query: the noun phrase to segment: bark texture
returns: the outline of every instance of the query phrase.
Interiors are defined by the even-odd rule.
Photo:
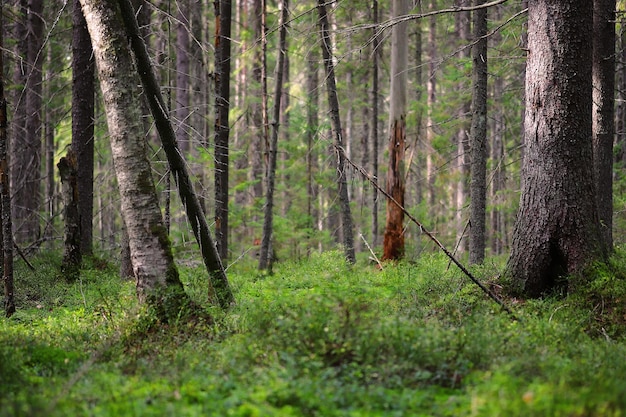
[[[139,32],[139,28],[135,19],[132,4],[127,0],[119,0],[127,33],[130,38],[142,83],[148,97],[148,103],[154,119],[170,168],[179,191],[179,195],[184,206],[195,237],[200,247],[204,263],[211,278],[209,285],[210,298],[218,302],[223,309],[234,303],[234,297],[230,288],[221,260],[209,231],[204,212],[197,197],[187,170],[185,161],[177,145],[174,129],[167,116],[165,102],[161,94],[155,74],[144,42]]]
[[[90,255],[93,251],[93,204],[94,138],[95,70],[90,37],[79,0],[74,0],[73,22],[72,59],[72,148],[77,159],[78,203],[80,211],[80,250],[83,255]]]
[[[392,29],[391,58],[391,81],[389,143],[389,164],[387,174],[387,191],[395,201],[387,200],[386,211],[386,224],[383,247],[384,247],[383,260],[398,260],[404,256],[404,229],[403,225],[404,213],[400,207],[404,207],[405,189],[406,109],[407,105],[408,67],[408,42],[407,21],[395,25]],[[409,11],[409,3],[405,0],[393,0],[392,5],[392,13],[394,17],[407,15]]]
[[[523,162],[520,206],[514,230],[511,256],[508,262],[508,272],[515,290],[529,296],[536,296],[565,284],[564,275],[579,272],[592,260],[603,255],[593,180],[591,130],[591,54],[592,2],[538,0],[528,4],[528,57],[526,75],[525,149]]]
[[[127,228],[133,268],[140,300],[147,301],[159,311],[164,310],[165,318],[185,301],[181,283],[174,263],[169,240],[163,222],[149,163],[146,154],[146,147],[141,116],[139,81],[132,58],[117,1],[80,0],[91,37],[109,130],[112,154],[120,192],[122,215]]]
[[[471,147],[470,217],[469,264],[480,264],[484,261],[486,239],[485,235],[486,211],[486,178],[487,144],[487,74],[488,67],[487,60],[487,8],[481,8],[473,12],[474,32],[475,44],[472,48],[473,75],[472,80],[472,121],[470,133]],[[476,5],[484,4],[484,0],[477,0]]]
[[[19,91],[15,103],[15,120],[12,140],[10,141],[11,187],[13,194],[12,203],[15,239],[19,242],[34,242],[38,240],[40,233],[39,215],[40,203],[40,184],[41,180],[40,167],[42,128],[41,110],[42,106],[42,68],[44,55],[42,51],[44,23],[43,18],[43,0],[20,0],[16,39],[18,39],[18,55],[22,58],[17,60],[16,77],[16,84],[23,86],[23,90]]]
[[[216,0],[215,74],[216,91],[215,104],[216,117],[215,122],[215,229],[218,251],[222,259],[226,259],[228,255],[228,229],[229,169],[229,134],[230,82],[231,64],[230,47],[231,25],[232,2],[228,0]]]
[[[81,226],[79,206],[78,171],[76,154],[70,149],[67,154],[67,156],[62,158],[57,165],[62,183],[62,194],[65,207],[64,212],[65,231],[64,236],[64,254],[61,267],[61,272],[67,281],[75,281],[79,276],[80,268],[82,260],[81,247]]]
[[[594,168],[599,216],[601,224],[603,241],[607,248],[612,248],[613,244],[612,228],[613,224],[613,143],[615,131],[614,127],[615,59],[615,0],[594,0],[593,21],[593,132]]]
[[[337,95],[336,82],[332,52],[332,44],[329,32],[329,23],[326,8],[326,4],[324,0],[318,0],[318,8],[321,39],[322,53],[326,74],[326,81],[331,120],[332,127],[337,157],[337,177],[341,216],[341,224],[344,250],[347,261],[352,264],[356,262],[354,246],[354,230],[349,200],[346,172],[345,153],[342,129],[339,111],[339,104]]]
[[[13,241],[10,192],[9,183],[9,176],[7,158],[8,143],[7,126],[7,104],[4,92],[4,71],[0,71],[0,224],[0,245],[1,247],[0,256],[2,260],[2,274],[4,294],[4,303],[5,315],[9,318],[16,310],[15,304],[13,270]],[[0,68],[4,68],[3,15],[4,10],[0,10]]]

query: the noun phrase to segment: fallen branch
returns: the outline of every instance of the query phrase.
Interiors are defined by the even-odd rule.
[[[366,240],[362,233],[359,233],[360,237],[363,241],[366,246],[370,252],[373,258],[377,263],[381,271],[382,269],[383,271],[383,266],[382,264],[370,246]]]
[[[365,178],[381,193],[390,201],[397,205],[408,218],[420,228],[421,232],[428,236],[462,272],[485,293],[515,320],[519,321],[519,319],[504,303],[497,295],[475,278],[467,268],[428,230],[396,200],[387,192],[380,187],[375,179],[363,168],[357,165],[348,158],[343,148],[339,148],[335,145],[338,151],[343,153],[346,161]]]

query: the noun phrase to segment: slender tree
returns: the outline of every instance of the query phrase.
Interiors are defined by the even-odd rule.
[[[94,139],[95,69],[90,37],[80,4],[79,0],[74,0],[73,19],[72,64],[72,148],[77,159],[77,168],[78,206],[80,217],[79,223],[80,229],[80,252],[84,255],[90,255],[93,251],[93,194],[94,172]]]
[[[378,160],[378,128],[379,106],[379,68],[380,46],[381,44],[377,26],[379,22],[378,0],[372,0],[372,18],[374,26],[373,30],[372,51],[372,92],[371,96],[372,120],[370,134],[370,138],[372,150],[372,176],[378,180]],[[376,247],[378,244],[379,234],[378,207],[379,199],[378,190],[374,187],[372,194],[372,246]]]
[[[190,58],[191,52],[190,45],[190,12],[189,0],[178,0],[176,3],[178,10],[176,28],[176,87],[175,102],[173,111],[176,122],[176,135],[179,146],[184,155],[188,155],[190,148],[190,131],[189,127],[190,121]]]
[[[16,311],[14,291],[13,268],[13,242],[10,189],[9,180],[9,166],[7,160],[8,141],[7,132],[7,102],[4,93],[4,44],[3,40],[4,32],[4,1],[0,5],[0,224],[0,244],[2,247],[0,253],[2,260],[2,273],[4,296],[4,304],[5,314],[8,318]]]
[[[336,81],[332,51],[332,42],[330,36],[328,19],[325,0],[318,0],[318,8],[322,52],[323,60],[326,73],[326,82],[328,98],[335,149],[337,156],[337,177],[339,197],[341,209],[341,225],[343,232],[343,242],[346,259],[350,263],[356,263],[354,244],[354,230],[349,200],[346,173],[345,153],[342,129],[339,111],[339,105],[336,86]]]
[[[469,264],[480,264],[484,261],[486,240],[485,236],[486,208],[486,173],[487,151],[487,72],[488,68],[487,59],[487,8],[481,8],[473,11],[473,26],[475,43],[472,49],[472,84],[472,121],[470,133],[471,146],[470,219]],[[482,5],[485,0],[476,0],[476,5]]]
[[[593,126],[594,174],[599,215],[601,224],[604,243],[610,250],[613,246],[612,228],[613,224],[613,144],[615,130],[614,126],[615,58],[615,0],[594,0],[593,23]]]
[[[402,22],[392,27],[391,62],[391,73],[389,129],[389,165],[387,173],[387,191],[395,201],[387,200],[387,209],[383,260],[399,260],[404,254],[404,229],[403,224],[404,214],[401,208],[404,204],[405,192],[405,165],[407,96],[408,76],[408,43],[407,22]],[[409,2],[405,0],[393,0],[392,5],[392,16],[396,17],[408,14],[409,10]]]
[[[40,233],[39,215],[40,203],[40,184],[41,180],[40,167],[42,128],[41,112],[42,108],[42,66],[45,55],[43,51],[43,34],[44,28],[43,1],[20,0],[16,38],[19,58],[16,67],[16,84],[23,86],[15,100],[15,120],[13,132],[13,138],[10,142],[11,188],[14,195],[12,205],[16,241],[21,242],[34,242],[38,240]]]
[[[561,286],[565,275],[579,272],[591,261],[603,257],[605,252],[602,242],[593,181],[592,128],[591,114],[592,102],[592,41],[590,35],[593,24],[593,6],[591,2],[538,0],[528,3],[528,56],[526,78],[525,150],[522,171],[522,184],[520,204],[514,231],[511,254],[507,267],[514,288],[524,294],[534,297]]]
[[[288,15],[288,0],[281,0],[281,12],[279,24],[279,37],[278,58],[276,68],[273,115],[271,137],[268,150],[269,154],[269,161],[267,169],[266,188],[266,195],[263,231],[259,261],[259,270],[271,270],[272,264],[272,251],[273,213],[277,158],[277,149],[282,93],[283,87],[284,65],[286,53],[286,36],[287,30],[286,23]]]
[[[230,80],[231,66],[230,45],[232,4],[231,0],[215,0],[216,27],[215,48],[215,83],[216,87],[215,102],[215,109],[216,113],[214,134],[215,138],[215,229],[218,251],[222,259],[226,259],[228,255],[228,237],[229,165],[229,136]]]

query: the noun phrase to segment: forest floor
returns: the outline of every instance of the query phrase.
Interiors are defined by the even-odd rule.
[[[137,305],[133,283],[120,281],[115,266],[90,260],[76,283],[68,284],[58,277],[60,258],[49,255],[34,259],[35,272],[23,269],[19,260],[16,274],[17,314],[0,320],[0,416],[509,416],[626,416],[626,249],[621,248],[608,266],[596,266],[588,272],[589,283],[572,294],[523,301],[501,295],[520,320],[509,316],[440,255],[423,255],[417,262],[388,265],[381,272],[363,260],[349,268],[337,252],[312,256],[310,260],[277,264],[273,275],[259,275],[251,265],[236,264],[228,273],[238,302],[228,313],[208,308],[210,319],[164,325],[155,322]],[[180,267],[188,293],[199,303],[206,299],[206,274],[201,267]],[[501,261],[491,260],[473,273],[496,290]]]

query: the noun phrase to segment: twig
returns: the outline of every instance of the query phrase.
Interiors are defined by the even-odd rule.
[[[408,218],[419,227],[422,233],[426,234],[462,272],[485,293],[515,320],[519,321],[519,318],[505,304],[498,296],[486,287],[475,277],[468,270],[445,246],[412,215],[396,200],[387,192],[381,188],[373,177],[363,168],[357,165],[348,158],[343,148],[340,148],[335,145],[337,151],[343,153],[347,162],[365,178],[381,193],[390,201],[397,205]]]
[[[16,250],[20,256],[29,268],[31,271],[35,271],[36,269],[26,258],[23,252],[16,242],[14,240],[14,246]]]
[[[378,258],[364,237],[362,233],[359,233],[360,238],[361,238],[370,252],[374,259],[377,263],[381,271],[383,268],[383,266]]]

